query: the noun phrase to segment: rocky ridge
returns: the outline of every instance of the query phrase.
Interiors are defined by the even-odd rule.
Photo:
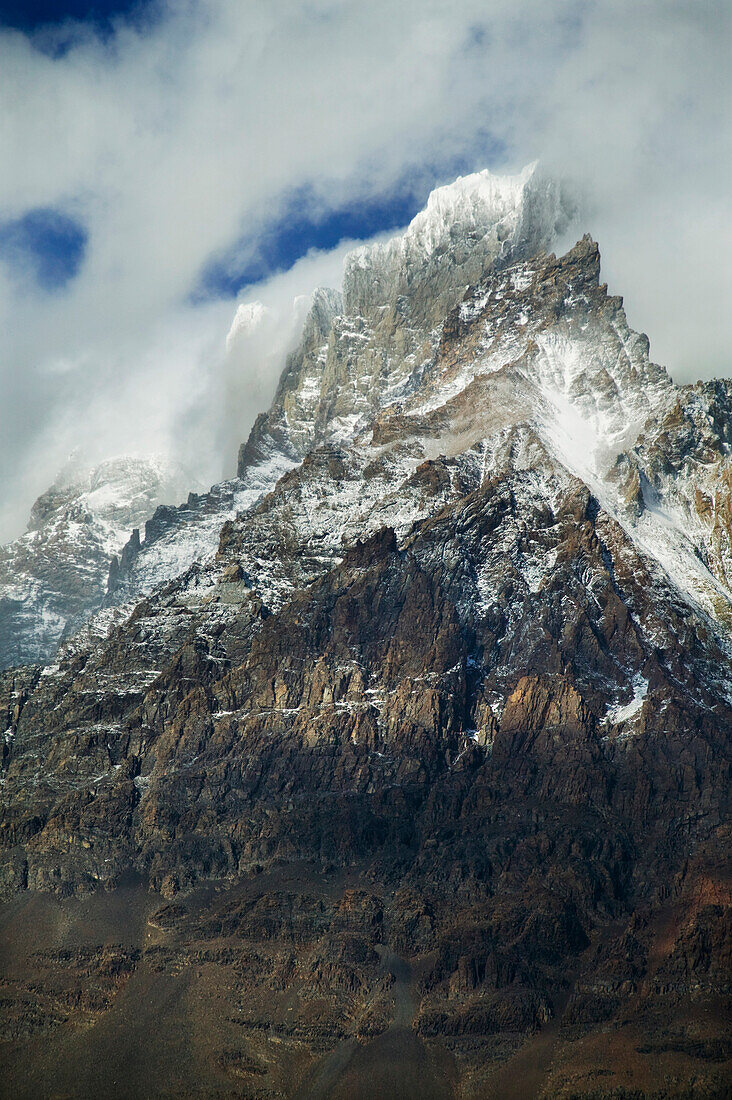
[[[121,613],[107,631],[70,639],[50,667],[13,669],[0,682],[7,727],[3,762],[2,883],[7,900],[2,946],[15,960],[4,992],[5,1055],[24,1096],[71,1076],[82,1007],[84,1041],[102,1055],[85,1088],[101,1095],[131,1033],[125,1007],[175,1002],[174,1020],[142,1054],[145,1082],[128,1077],[128,1094],[315,1096],[377,1095],[379,1074],[404,1072],[404,1096],[726,1096],[732,1076],[726,1029],[732,937],[729,848],[732,689],[729,495],[732,395],[728,382],[678,388],[649,357],[648,339],[630,330],[620,302],[600,282],[600,251],[588,236],[558,259],[512,215],[500,233],[464,199],[473,185],[462,181],[453,195],[439,196],[399,242],[353,258],[357,286],[316,295],[301,346],[289,359],[270,413],[257,423],[242,453],[236,491],[252,492],[248,507],[224,522],[216,550]],[[66,928],[48,958],[23,928],[22,914],[43,907],[43,921]],[[174,547],[187,528],[181,511],[129,561],[130,586],[156,542]],[[178,1062],[175,1031],[194,1019],[200,1045]],[[500,191],[522,196],[529,172]]]

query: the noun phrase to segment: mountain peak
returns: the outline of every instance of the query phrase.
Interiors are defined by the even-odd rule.
[[[434,190],[405,231],[387,242],[361,246],[346,257],[344,283],[345,312],[369,316],[397,298],[412,293],[411,314],[414,323],[432,326],[458,301],[462,291],[492,269],[550,248],[576,217],[576,205],[565,185],[543,174],[535,162],[516,175],[496,175],[487,169],[458,179],[452,183]],[[416,285],[421,286],[421,295],[413,295]]]
[[[83,456],[75,453],[59,473],[52,486],[39,496],[32,508],[26,533],[0,550],[0,667],[49,658],[62,638],[81,625],[99,605],[105,593],[111,559],[121,551],[132,530],[141,525],[164,502],[175,501],[194,488],[200,488],[189,472],[164,455],[119,455],[92,466],[85,464]]]
[[[537,174],[538,162],[534,161],[515,175],[499,175],[487,169],[456,178],[453,182],[434,189],[429,195],[425,208],[414,217],[406,233],[416,238],[420,237],[424,246],[429,247],[434,240],[432,233],[457,222],[481,221],[487,226],[495,222],[499,223],[511,215],[517,213],[522,205],[527,187]]]

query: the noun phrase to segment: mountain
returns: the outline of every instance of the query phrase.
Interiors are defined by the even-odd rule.
[[[132,530],[145,521],[162,501],[178,498],[191,485],[191,475],[163,456],[119,456],[91,468],[72,458],[51,487],[34,503],[25,535],[0,548],[0,668],[50,659],[62,639],[70,635],[100,606],[106,593],[111,562],[128,540]]]
[[[323,288],[315,291],[299,345],[288,358],[271,409],[258,418],[247,442],[240,448],[237,477],[199,501],[196,517],[159,512],[151,537],[146,536],[139,550],[136,541],[127,547],[126,567],[115,580],[111,601],[147,593],[202,554],[215,552],[222,523],[263,497],[284,473],[298,465],[315,445],[348,440],[383,405],[390,405],[418,387],[423,369],[433,354],[444,314],[459,301],[468,285],[482,274],[550,245],[558,233],[564,232],[575,215],[574,205],[558,184],[532,165],[515,177],[497,177],[488,172],[477,173],[433,192],[424,211],[417,215],[404,234],[387,244],[357,248],[347,259],[342,293]],[[262,323],[265,311],[259,302],[240,307],[228,338],[232,342]]]
[[[0,1015],[12,1095],[216,1096],[723,1097],[732,1087],[729,1021],[732,936],[729,815],[732,726],[732,383],[678,386],[650,359],[648,338],[629,329],[621,301],[601,285],[599,246],[586,235],[560,257],[546,251],[574,216],[560,189],[533,168],[506,180],[482,172],[436,192],[403,236],[356,251],[346,263],[343,292],[318,291],[268,413],[259,418],[240,453],[238,478],[181,508],[158,510],[143,541],[128,548],[108,600],[136,598],[62,645],[51,665],[12,668],[0,680],[0,707],[5,711],[0,940],[8,966]]]

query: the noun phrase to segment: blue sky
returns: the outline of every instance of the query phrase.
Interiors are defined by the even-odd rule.
[[[235,297],[243,290],[291,267],[312,250],[330,251],[344,241],[363,241],[389,230],[397,230],[405,226],[426,203],[430,190],[474,169],[475,165],[465,156],[455,156],[440,164],[422,164],[418,171],[406,172],[387,191],[325,206],[312,185],[304,184],[282,197],[279,218],[265,224],[257,235],[250,236],[245,233],[220,255],[213,257],[204,267],[194,289],[194,298],[219,297]],[[482,162],[500,160],[500,149],[486,140],[482,148]]]
[[[601,241],[604,277],[625,299],[632,324],[651,335],[653,354],[681,378],[729,372],[731,337],[727,181],[732,173],[727,46],[732,12],[727,0],[556,0],[299,0],[153,0],[143,5],[73,0],[0,0],[0,331],[1,539],[22,526],[34,496],[49,484],[66,453],[78,444],[96,453],[174,445],[200,456],[202,479],[218,475],[235,457],[216,450],[214,407],[225,339],[237,298],[258,296],[286,314],[288,300],[322,283],[339,284],[345,243],[403,226],[424,203],[431,187],[475,169],[516,170],[538,157],[548,170],[573,177],[586,197],[587,226]],[[236,410],[243,438],[276,378],[241,385]]]
[[[87,21],[103,27],[108,26],[115,16],[133,14],[149,6],[144,0],[137,0],[133,2],[118,0],[51,0],[0,0],[0,24],[26,32],[33,31],[48,25],[57,25],[69,19]]]
[[[427,195],[408,189],[397,189],[391,193],[323,211],[320,216],[312,214],[312,190],[304,185],[286,198],[281,218],[267,226],[253,239],[242,238],[225,254],[212,260],[202,272],[199,288],[202,296],[235,297],[242,289],[265,280],[270,275],[287,270],[312,249],[332,250],[344,239],[365,240],[385,230],[396,229],[407,224],[423,205]]]
[[[41,291],[52,293],[60,290],[76,276],[83,262],[87,236],[83,225],[61,212],[51,209],[35,208],[18,217],[0,223],[0,256],[12,273],[22,281],[30,278]]]

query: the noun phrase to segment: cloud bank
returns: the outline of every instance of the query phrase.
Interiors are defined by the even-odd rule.
[[[290,324],[283,297],[338,281],[343,248],[305,258],[255,291],[281,317],[274,353],[235,367],[225,359],[225,339],[236,303],[223,298],[266,252],[261,243],[307,199],[306,224],[359,207],[382,209],[385,222],[461,169],[513,170],[538,157],[551,169],[576,179],[585,193],[587,228],[600,239],[606,280],[625,297],[631,323],[651,334],[653,354],[680,380],[730,373],[730,231],[727,190],[732,161],[727,60],[732,18],[726,1],[610,0],[547,4],[538,0],[372,0],[367,5],[351,0],[171,0],[154,4],[102,37],[80,22],[31,37],[16,31],[0,31],[0,147],[5,151],[0,183],[0,432],[0,539],[18,533],[34,495],[48,485],[70,448],[81,446],[92,455],[167,448],[206,481],[233,471],[232,443],[269,399]],[[71,274],[45,283],[31,253],[3,247],[2,227],[26,224],[42,211],[84,244]],[[216,427],[222,402],[229,410],[229,421]]]

